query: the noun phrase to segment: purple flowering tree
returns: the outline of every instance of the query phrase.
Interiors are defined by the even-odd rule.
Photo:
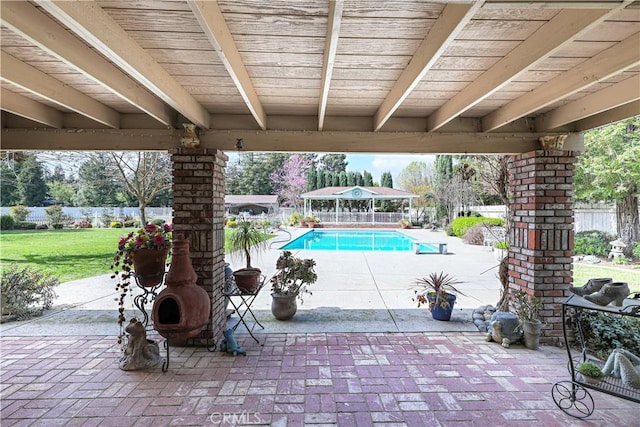
[[[272,182],[276,193],[282,200],[282,205],[296,208],[300,207],[302,202],[299,196],[306,191],[306,179],[310,164],[310,160],[297,154],[294,154],[284,162],[281,168],[275,170],[270,176]]]

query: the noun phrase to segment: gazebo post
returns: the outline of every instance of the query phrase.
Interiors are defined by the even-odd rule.
[[[339,223],[339,202],[340,198],[336,196],[335,218],[336,225],[337,224]]]

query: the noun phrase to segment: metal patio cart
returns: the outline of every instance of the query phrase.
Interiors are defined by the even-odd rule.
[[[562,304],[563,328],[563,334],[569,360],[568,369],[571,376],[571,380],[556,382],[552,388],[552,395],[555,403],[564,413],[577,418],[586,418],[594,412],[594,402],[589,389],[615,396],[631,401],[640,403],[640,389],[634,388],[624,384],[620,378],[608,376],[594,384],[588,383],[578,374],[576,367],[580,362],[590,361],[602,367],[603,363],[589,355],[585,340],[584,330],[580,318],[581,311],[597,311],[619,316],[628,316],[640,318],[640,299],[625,299],[621,307],[596,305],[577,295],[571,295]],[[577,323],[577,329],[582,347],[579,353],[574,356],[569,342],[567,329],[573,318]],[[629,334],[637,334],[639,331],[629,331]]]

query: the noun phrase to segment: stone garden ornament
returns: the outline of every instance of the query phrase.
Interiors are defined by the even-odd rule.
[[[160,353],[158,344],[154,341],[147,339],[144,325],[134,317],[124,330],[128,333],[127,345],[124,350],[124,355],[120,358],[119,365],[120,369],[127,371],[132,370],[139,370],[152,368],[159,364],[162,360]]]
[[[605,375],[610,375],[614,377],[621,378],[623,384],[636,389],[640,389],[640,357],[624,349],[615,348],[608,358],[602,370]]]

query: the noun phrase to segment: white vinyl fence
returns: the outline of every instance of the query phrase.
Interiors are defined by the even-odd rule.
[[[576,232],[597,230],[609,233],[615,235],[617,234],[617,222],[615,206],[611,206],[600,204],[591,205],[585,204],[577,204],[574,208],[574,231]],[[498,206],[474,206],[470,207],[471,210],[479,212],[484,216],[504,219],[506,214],[504,205]]]
[[[117,220],[122,221],[126,218],[130,218],[140,221],[139,207],[63,207],[63,213],[69,216],[73,221],[77,222],[85,219],[91,222],[93,227],[108,227],[104,220],[107,216]],[[172,207],[149,207],[145,209],[145,214],[148,221],[158,218],[171,222],[172,217]],[[47,224],[47,217],[45,207],[28,207],[30,212],[26,219],[27,222],[32,222],[38,224]],[[2,216],[10,214],[10,207],[1,207]]]

